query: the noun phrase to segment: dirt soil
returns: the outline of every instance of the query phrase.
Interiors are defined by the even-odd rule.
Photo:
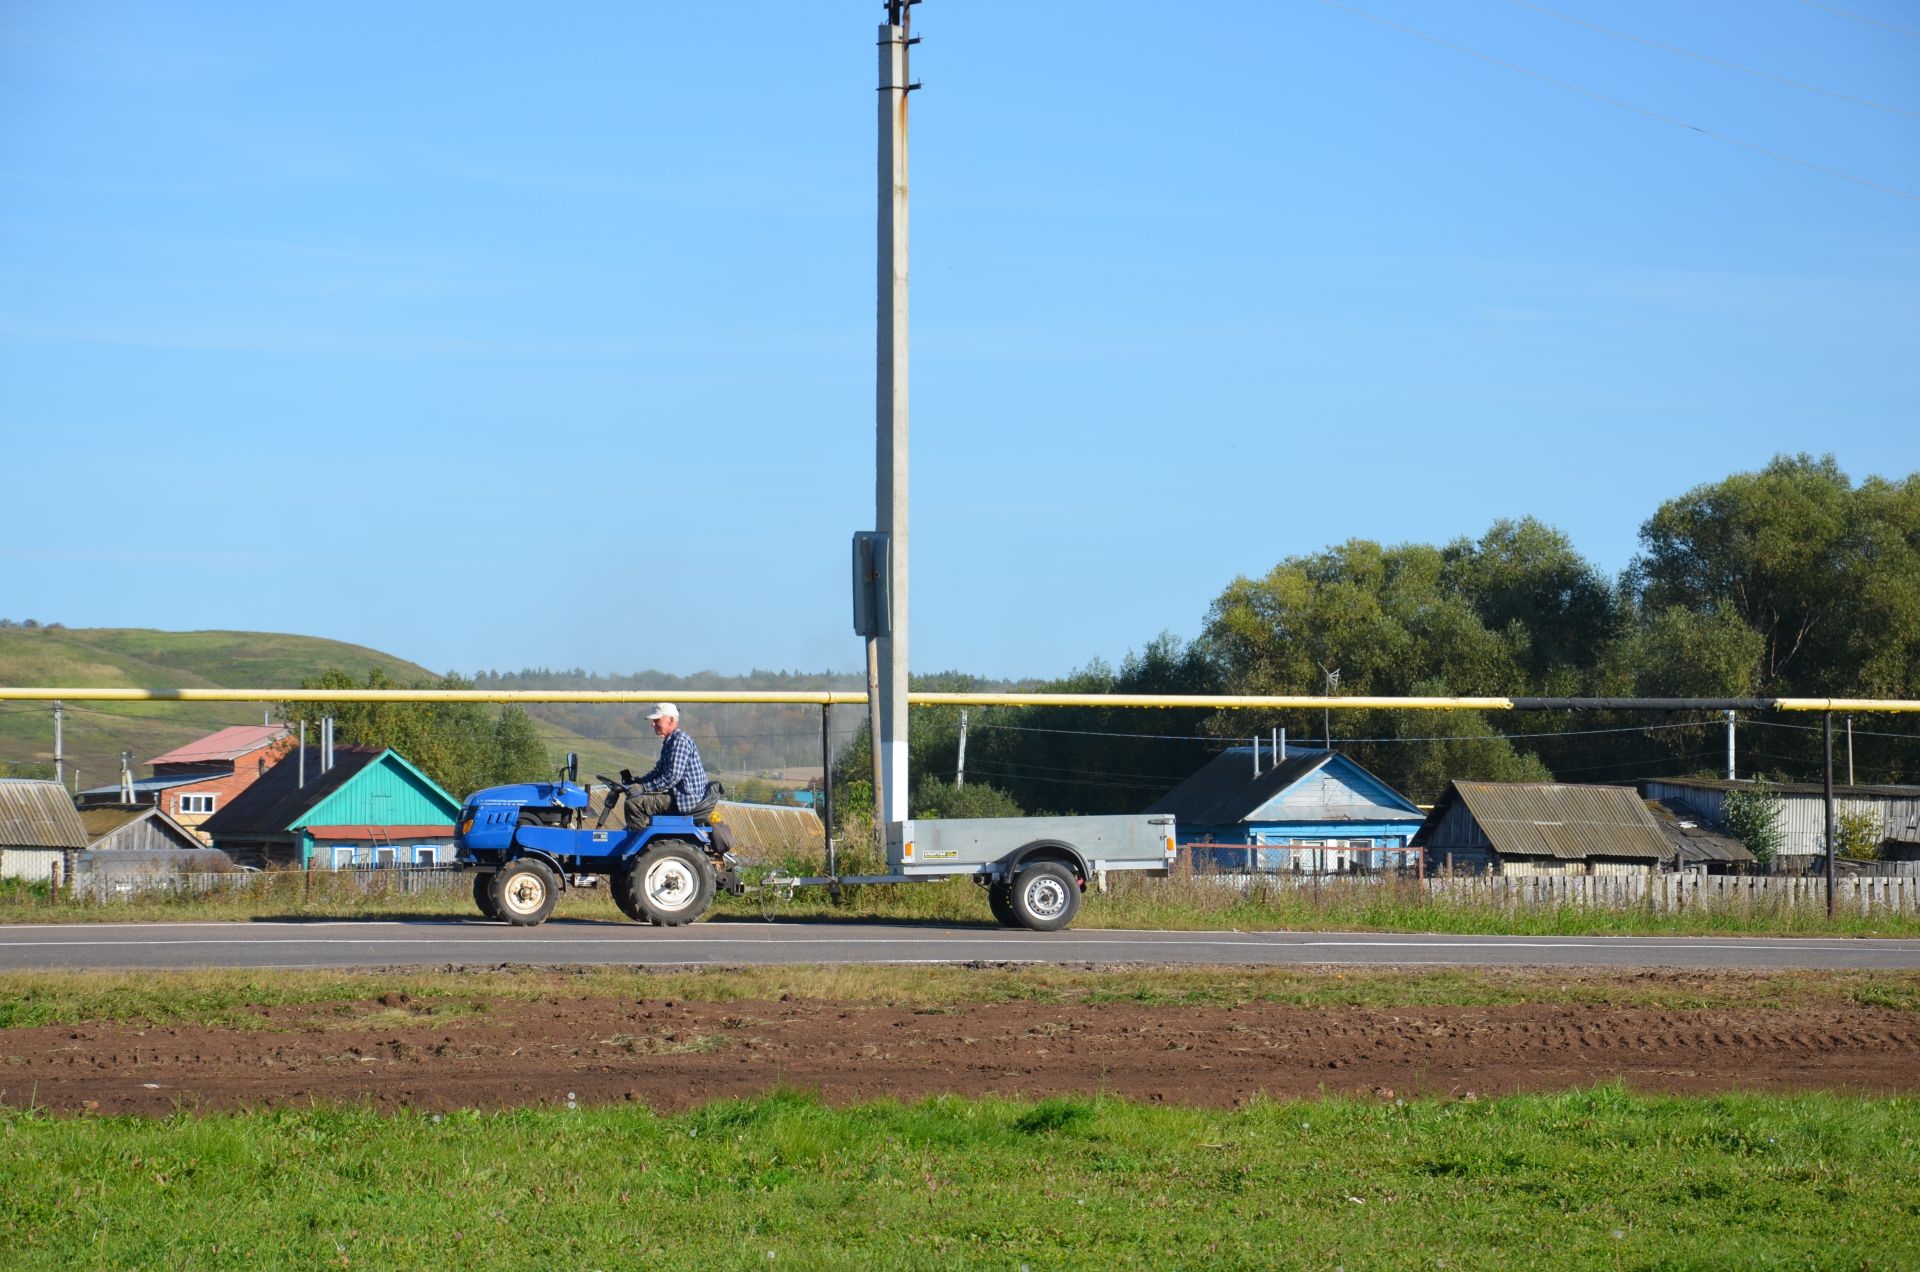
[[[1683,1094],[1824,1089],[1871,1093],[1920,1092],[1920,1015],[1840,1001],[1775,1009],[1646,1010],[1626,1007],[1541,1005],[1401,1008],[1301,1007],[1253,1003],[1222,1007],[1018,1003],[921,1009],[806,999],[714,1003],[596,997],[461,1003],[416,1001],[396,992],[371,1002],[259,1009],[254,1029],[101,1023],[0,1031],[0,1103],[70,1112],[143,1114],[336,1102],[440,1110],[639,1101],[663,1111],[785,1087],[814,1090],[834,1104],[945,1093],[1035,1096],[1103,1092],[1148,1101],[1227,1107],[1260,1093],[1279,1098],[1339,1094],[1473,1098],[1578,1087],[1616,1078],[1641,1091]]]

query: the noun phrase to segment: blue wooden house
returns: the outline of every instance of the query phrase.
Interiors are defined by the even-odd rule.
[[[1226,845],[1195,850],[1195,864],[1226,869],[1330,873],[1395,866],[1411,860],[1408,845],[1426,816],[1418,806],[1353,760],[1337,752],[1288,748],[1283,759],[1262,769],[1263,758],[1251,747],[1234,747],[1222,753],[1146,810],[1175,816],[1177,839],[1183,844]]]
[[[202,824],[215,845],[240,864],[258,867],[330,869],[446,863],[453,859],[455,822],[463,804],[391,748],[339,747],[329,756],[316,749],[291,753]]]

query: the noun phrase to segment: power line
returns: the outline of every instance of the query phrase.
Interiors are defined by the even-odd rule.
[[[1879,27],[1915,38],[1920,38],[1920,32],[1902,27],[1874,18],[1854,13],[1812,0],[1801,0],[1802,3],[1817,9],[1859,22]]]
[[[1514,739],[1555,738],[1721,727],[1723,721],[1710,719],[1693,722],[1580,730],[1413,737],[1335,738],[1335,743],[1387,743],[1482,742]],[[980,724],[973,726],[977,732],[992,729],[1010,731],[1149,740],[1169,740],[1234,745],[1247,739],[1193,735],[1143,734],[1115,731],[1058,729],[1000,724]]]
[[[1641,116],[1811,170],[1915,202],[1920,202],[1920,196],[1836,169],[1765,147],[1642,107],[1451,42],[1423,31],[1378,16],[1333,0],[1317,0],[1322,4],[1465,55]]]
[[[1753,76],[1829,97],[1915,119],[1920,119],[1920,113],[1795,80],[1784,76],[1735,63],[1633,34],[1612,29],[1523,0],[1507,0],[1512,4],[1578,26],[1616,38],[1637,43]]]

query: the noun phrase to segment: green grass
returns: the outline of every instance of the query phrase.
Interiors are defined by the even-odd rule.
[[[1255,1103],[1236,1112],[1141,1106],[1103,1097],[1030,1102],[952,1098],[835,1110],[790,1092],[664,1118],[637,1107],[567,1109],[563,1090],[545,1108],[438,1116],[333,1108],[151,1120],[0,1112],[0,1233],[11,1267],[335,1267],[1064,1268],[1333,1268],[1910,1267],[1920,1263],[1920,1209],[1909,1182],[1920,1165],[1920,1104],[1818,1095],[1687,1100],[1643,1097],[1606,1087],[1580,1093],[1473,1101]]]
[[[1290,969],[1188,968],[1093,971],[1020,965],[994,969],[839,965],[658,970],[606,967],[380,971],[270,970],[0,973],[0,1029],[111,1021],[144,1026],[187,1024],[247,1030],[437,1022],[488,1014],[503,1005],[551,999],[670,1000],[721,1004],[794,998],[921,1009],[1018,1002],[1214,1007],[1259,1003],[1304,1007],[1393,1008],[1541,1003],[1671,1010],[1725,1009],[1780,1010],[1830,1004],[1920,1013],[1920,972],[1662,972],[1359,969],[1341,972]]]
[[[1847,911],[1830,921],[1819,904],[1661,913],[1644,908],[1504,907],[1472,898],[1429,895],[1411,881],[1334,880],[1319,888],[1232,888],[1189,879],[1154,879],[1113,875],[1109,893],[1088,892],[1075,927],[1144,930],[1241,931],[1362,931],[1537,935],[1692,935],[1920,937],[1920,916],[1878,909],[1869,914]],[[474,913],[466,880],[455,878],[424,892],[406,893],[395,878],[364,883],[326,871],[256,875],[246,890],[207,896],[151,896],[96,904],[50,893],[47,888],[0,880],[0,924],[30,922],[238,920],[285,917],[369,918],[437,915],[468,917]],[[804,888],[776,896],[719,897],[711,913],[720,917],[841,920],[864,918],[974,924],[990,922],[984,892],[968,880],[956,878],[939,882],[851,887],[837,906],[822,888]],[[574,890],[561,899],[555,917],[624,922],[602,888]]]

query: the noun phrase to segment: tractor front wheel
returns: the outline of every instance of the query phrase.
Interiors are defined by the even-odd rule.
[[[485,918],[499,920],[501,915],[494,902],[492,894],[493,875],[487,873],[475,873],[473,881],[472,890],[474,903]]]
[[[552,913],[558,897],[559,881],[551,869],[537,859],[518,859],[503,866],[493,877],[491,896],[499,917],[514,926],[535,926],[545,921]]]

